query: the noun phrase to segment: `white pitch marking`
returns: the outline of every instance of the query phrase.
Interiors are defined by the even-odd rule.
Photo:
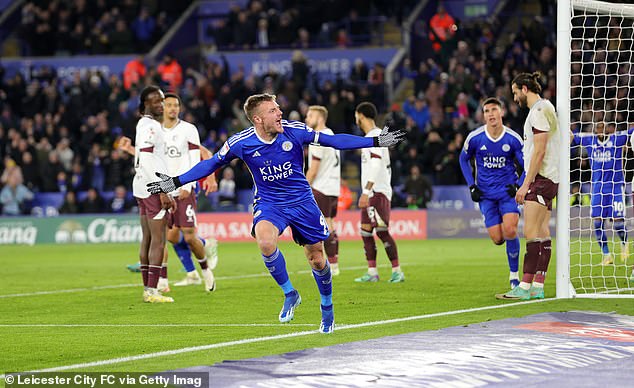
[[[23,297],[43,295],[51,295],[65,293],[69,293],[90,291],[134,287],[139,287],[140,283],[129,283],[131,284],[110,285],[90,287],[58,290],[40,291],[25,293],[21,293],[0,295],[0,299],[5,298]],[[262,272],[262,273],[243,275],[216,277],[216,280],[232,280],[265,277],[270,277],[269,273]],[[366,269],[368,266],[357,266],[355,267],[349,267],[342,269],[342,271],[353,270]],[[294,274],[292,273],[302,274],[311,273],[311,270],[302,270],[289,273]],[[417,264],[404,264],[407,266],[419,265]],[[378,266],[387,268],[388,264]]]
[[[66,327],[71,328],[80,327],[116,327],[120,328],[133,327],[280,327],[280,323],[274,324],[261,324],[255,323],[233,324],[222,324],[217,324],[0,324],[0,327],[5,328],[28,328],[51,327]],[[311,324],[292,324],[287,327],[302,326],[307,326],[314,327],[317,325]]]
[[[145,359],[155,358],[213,349],[253,343],[269,341],[309,335],[318,334],[318,330],[311,330],[272,336],[253,338],[184,348],[138,355],[122,357],[104,360],[49,368],[38,370],[29,371],[26,373],[35,373],[52,372],[81,369],[122,363]],[[544,299],[540,300],[509,303],[498,305],[480,307],[407,317],[356,324],[344,325],[336,326],[336,330],[345,330],[396,323],[401,322],[439,317],[481,311],[499,309],[528,304],[552,301],[557,299]],[[6,376],[2,374],[0,380]]]

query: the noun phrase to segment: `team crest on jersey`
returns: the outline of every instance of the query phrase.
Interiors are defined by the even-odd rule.
[[[284,151],[289,151],[293,148],[293,144],[289,141],[285,141],[284,143],[283,141],[282,147]]]
[[[502,149],[505,153],[506,152],[510,151],[510,146],[508,144],[504,144],[502,147]]]
[[[219,155],[221,156],[225,156],[229,150],[230,148],[227,142],[226,141],[221,149],[220,148]]]

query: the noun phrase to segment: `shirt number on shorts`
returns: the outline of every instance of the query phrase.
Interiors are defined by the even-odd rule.
[[[326,235],[328,234],[328,226],[323,215],[324,214],[320,215],[320,224],[323,228],[323,234]]]
[[[188,203],[185,213],[188,219],[188,222],[193,222],[195,216],[195,212],[192,205]]]
[[[622,212],[625,210],[624,207],[624,202],[620,201],[616,201],[618,202],[613,202],[613,207],[616,212]]]

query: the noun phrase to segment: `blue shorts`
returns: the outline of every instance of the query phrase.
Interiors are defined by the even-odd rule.
[[[502,224],[503,216],[504,214],[513,213],[519,214],[520,213],[518,205],[515,199],[507,196],[506,198],[497,200],[483,199],[479,204],[480,210],[484,217],[485,225],[488,228],[492,226]]]
[[[288,207],[268,204],[256,203],[254,207],[254,215],[252,235],[255,235],[255,227],[257,223],[263,220],[271,222],[278,230],[281,235],[288,225],[291,227],[293,238],[296,243],[300,245],[314,244],[324,240],[329,237],[329,232],[327,224],[323,215],[313,197],[299,204]]]
[[[610,218],[615,219],[624,218],[625,210],[624,185],[615,185],[604,192],[593,192],[591,196],[591,218]]]

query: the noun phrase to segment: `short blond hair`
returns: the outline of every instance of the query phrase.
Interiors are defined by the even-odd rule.
[[[271,101],[276,102],[276,96],[271,94],[264,93],[262,94],[258,94],[252,95],[248,97],[244,104],[243,109],[248,119],[253,123],[253,113],[259,106],[262,102]]]
[[[319,105],[312,105],[308,107],[309,112],[311,110],[316,111],[320,113],[324,119],[324,122],[326,122],[328,118],[328,111],[326,107]]]

